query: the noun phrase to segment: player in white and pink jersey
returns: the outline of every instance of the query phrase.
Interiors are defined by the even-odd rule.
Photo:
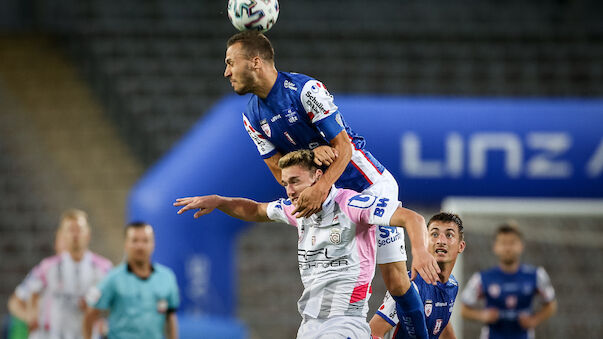
[[[260,222],[279,221],[295,226],[298,231],[298,263],[304,290],[298,302],[298,309],[303,319],[298,332],[297,338],[370,338],[370,330],[366,318],[376,260],[375,225],[405,227],[413,247],[413,270],[434,277],[437,273],[435,259],[426,250],[426,228],[424,219],[417,213],[399,206],[398,202],[385,198],[361,194],[351,190],[332,188],[320,211],[308,217],[293,217],[294,204],[303,190],[317,182],[323,172],[314,164],[312,151],[300,150],[288,154],[281,158],[278,165],[282,170],[282,179],[289,198],[267,203],[258,203],[250,199],[221,197],[217,195],[177,199],[175,206],[184,206],[178,213],[193,209],[199,209],[195,217],[209,213],[216,208],[232,216],[243,220]]]
[[[82,330],[83,312],[86,306],[83,298],[88,289],[100,281],[113,265],[109,260],[88,250],[88,246],[90,239],[90,230],[85,212],[78,210],[68,210],[63,214],[58,235],[62,238],[65,250],[58,254],[47,258],[37,265],[16,289],[14,295],[16,299],[11,305],[10,311],[16,316],[31,313],[27,308],[27,302],[31,300],[36,314],[36,319],[24,319],[30,327],[30,338],[82,338]]]

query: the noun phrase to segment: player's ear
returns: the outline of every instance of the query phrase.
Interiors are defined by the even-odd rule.
[[[466,242],[463,240],[462,240],[459,245],[459,253],[465,252],[464,251],[464,250],[466,246]]]
[[[252,61],[252,65],[253,69],[261,69],[263,64],[263,60],[258,56],[254,56],[256,57],[253,57],[251,61]]]
[[[315,174],[314,172],[315,179],[317,182],[320,178],[324,173],[321,169],[320,169],[316,169]]]

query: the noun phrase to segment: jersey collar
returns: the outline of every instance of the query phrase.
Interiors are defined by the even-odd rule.
[[[265,99],[262,99],[258,97],[259,99],[267,101],[278,92],[279,84],[283,82],[282,81],[283,75],[280,73],[282,72],[278,72],[276,80],[268,94]]]

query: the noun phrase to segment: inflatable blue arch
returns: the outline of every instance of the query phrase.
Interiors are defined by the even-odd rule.
[[[489,196],[603,197],[603,100],[561,99],[472,99],[450,98],[408,98],[373,96],[337,96],[336,101],[349,124],[369,141],[367,146],[394,175],[400,184],[402,201],[411,207],[417,204],[439,205],[442,198],[450,195]],[[172,204],[177,197],[213,194],[247,197],[260,201],[271,201],[285,194],[271,175],[242,126],[241,114],[249,98],[232,95],[224,98],[207,113],[176,146],[148,171],[132,190],[129,202],[129,220],[146,220],[156,227],[156,260],[172,268],[177,275],[181,291],[183,311],[191,313],[230,317],[236,313],[236,274],[234,260],[237,235],[249,225],[218,212],[194,220],[192,213],[178,216]]]

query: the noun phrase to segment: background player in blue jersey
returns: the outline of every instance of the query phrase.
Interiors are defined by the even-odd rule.
[[[225,61],[226,65],[224,76],[229,79],[234,91],[239,94],[253,93],[243,116],[243,121],[246,129],[276,180],[281,184],[281,173],[277,162],[283,155],[296,150],[305,149],[314,149],[318,165],[327,165],[328,169],[317,183],[303,191],[295,204],[296,217],[308,217],[319,211],[333,183],[336,187],[351,189],[361,193],[387,197],[391,200],[398,201],[398,186],[392,175],[365,148],[365,140],[348,126],[324,84],[306,75],[276,71],[274,60],[274,50],[270,42],[263,34],[253,31],[246,31],[235,34],[228,40]],[[410,281],[406,274],[406,255],[402,234],[391,233],[392,241],[378,244],[377,259],[384,281],[393,298],[408,305],[404,310],[410,316],[417,318],[417,323],[424,322],[420,299],[415,291],[410,288]],[[412,274],[420,273],[428,283],[435,283],[438,278],[439,269],[428,253],[413,253]]]
[[[458,290],[458,284],[452,273],[457,257],[465,248],[463,221],[455,214],[442,212],[431,217],[428,223],[428,250],[436,259],[441,269],[440,280],[436,286],[428,284],[419,276],[413,281],[413,286],[418,289],[421,298],[426,319],[426,325],[429,338],[456,339],[454,331],[449,321]],[[386,339],[393,338],[414,338],[407,327],[399,321],[395,306],[388,294],[383,303],[371,320],[370,325],[373,337]]]
[[[521,264],[520,258],[524,248],[522,235],[516,225],[510,224],[502,224],[496,232],[493,250],[499,261],[498,266],[475,274],[471,277],[462,295],[462,313],[463,317],[485,323],[480,338],[497,339],[521,339],[534,338],[534,328],[555,313],[556,309],[555,293],[546,271],[542,268]],[[533,300],[536,295],[542,296],[544,303],[543,307],[535,313],[532,309]],[[480,307],[480,301],[485,302],[485,307]]]

